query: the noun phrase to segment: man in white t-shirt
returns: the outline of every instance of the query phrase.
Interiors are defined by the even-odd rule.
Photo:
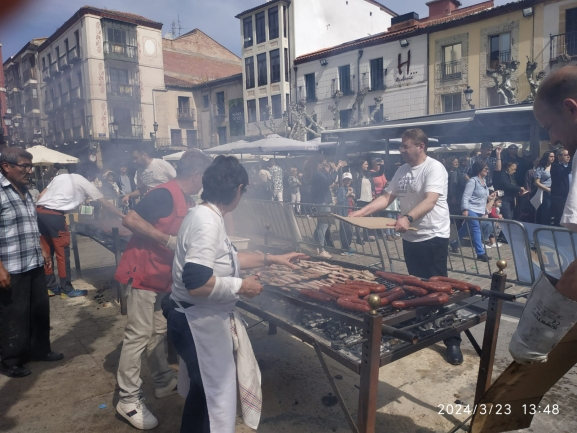
[[[88,166],[79,168],[87,178],[79,174],[61,174],[55,177],[48,186],[40,195],[37,202],[37,218],[42,244],[52,257],[55,253],[58,270],[59,284],[57,282],[52,267],[44,267],[50,296],[61,294],[70,297],[86,296],[87,290],[75,290],[71,283],[70,258],[70,234],[66,223],[65,214],[77,211],[78,207],[89,197],[92,201],[98,201],[113,214],[121,218],[125,216],[113,205],[104,198],[102,194],[91,181],[96,178],[97,170]]]
[[[136,165],[139,166],[136,173],[136,190],[131,193],[124,196],[122,202],[126,204],[130,198],[143,197],[149,191],[157,186],[176,178],[176,171],[170,163],[164,160],[150,157],[150,151],[146,149],[135,149],[133,152],[133,158]]]
[[[424,278],[435,276],[448,276],[447,264],[450,230],[450,215],[447,201],[448,185],[448,174],[443,164],[427,156],[428,138],[421,129],[407,129],[403,134],[400,152],[406,164],[399,168],[385,189],[382,195],[363,208],[351,214],[352,217],[361,217],[376,213],[387,208],[398,196],[400,204],[401,214],[393,229],[401,234],[406,265],[409,274]],[[455,336],[445,340],[447,347],[447,356],[450,363],[457,365],[464,361],[460,349],[461,337]],[[417,229],[416,231],[409,231],[409,227]]]
[[[565,335],[577,322],[577,260],[573,260],[558,280],[544,274],[535,282],[521,317],[516,331],[512,338],[509,349],[516,362],[521,363],[546,362],[548,354]],[[577,66],[565,66],[550,74],[539,87],[534,106],[534,115],[541,126],[549,133],[551,146],[562,146],[573,159],[573,173],[577,173],[577,160],[575,156],[577,149]],[[575,234],[577,231],[577,182],[573,174],[560,224]]]

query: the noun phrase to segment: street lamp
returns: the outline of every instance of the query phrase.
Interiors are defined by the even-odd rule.
[[[150,137],[153,143],[153,145],[155,145],[157,132],[158,130],[158,126],[159,126],[157,122],[155,121],[153,124],[153,128],[154,132],[150,132]]]
[[[474,90],[470,88],[471,87],[467,85],[467,88],[462,92],[466,95],[465,96],[466,101],[471,109],[475,109],[475,105],[471,103],[472,99],[472,95],[474,91]]]
[[[119,123],[115,120],[111,123],[114,132],[115,134],[115,139],[117,139],[117,135],[119,127]]]

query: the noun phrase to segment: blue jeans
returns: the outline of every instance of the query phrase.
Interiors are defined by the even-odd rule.
[[[487,242],[493,233],[493,223],[488,221],[482,221],[481,224],[482,237],[483,241]]]
[[[325,235],[327,230],[329,226],[327,218],[318,218],[317,225],[314,234],[314,241],[321,247],[325,247]],[[319,214],[327,214],[331,212],[331,208],[328,206],[317,206],[316,209]]]
[[[459,230],[458,235],[459,239],[461,239],[470,232],[470,236],[477,255],[481,255],[485,254],[485,250],[482,242],[481,235],[481,231],[479,221],[475,220],[466,220],[467,224],[463,224]],[[478,217],[483,216],[469,210],[467,214],[471,217]]]
[[[388,218],[396,219],[397,215],[396,213],[390,212],[385,212],[384,216]],[[395,236],[396,233],[394,229],[385,229],[385,235],[388,236]]]
[[[182,418],[180,433],[210,433],[210,428],[208,410],[194,340],[187,320],[185,314],[170,309],[168,319],[168,335],[172,342],[177,352],[186,364],[190,380],[190,389],[185,402]]]

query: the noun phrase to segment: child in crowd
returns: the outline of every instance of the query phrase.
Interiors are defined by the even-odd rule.
[[[339,215],[348,217],[355,207],[356,206],[354,190],[351,185],[352,181],[352,174],[349,172],[345,172],[342,176],[341,185],[336,189],[337,205],[337,212]],[[346,222],[339,221],[339,235],[341,242],[341,249],[345,251],[340,255],[349,255],[354,254],[355,250],[351,249],[352,235],[352,226]]]
[[[496,238],[500,235],[501,229],[498,222],[490,221],[483,221],[481,224],[482,233],[485,244],[485,248],[492,248],[501,247],[502,244],[496,242]],[[488,213],[487,218],[492,220],[497,219],[504,219],[500,212],[500,208],[502,204],[502,199],[498,197],[493,198],[490,196],[488,200],[487,207]]]

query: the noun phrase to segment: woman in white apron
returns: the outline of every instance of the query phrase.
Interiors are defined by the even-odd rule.
[[[236,367],[233,352],[233,339],[231,331],[231,315],[239,296],[254,297],[263,290],[258,276],[250,276],[244,279],[239,278],[239,270],[269,265],[274,263],[294,267],[290,262],[306,256],[297,252],[278,256],[256,253],[237,253],[226,234],[223,217],[236,208],[248,184],[248,173],[235,157],[219,156],[205,172],[203,178],[202,204],[189,210],[179,231],[173,267],[173,281],[168,320],[168,334],[181,358],[181,367],[188,371],[189,384],[181,381],[183,375],[179,375],[179,391],[190,385],[185,404],[180,433],[233,433],[235,429],[237,385]],[[241,386],[240,395],[246,407],[253,406],[252,423],[257,425],[260,414],[260,397]],[[243,405],[243,414],[246,423],[248,417]],[[260,394],[260,375],[258,371],[258,390]]]

